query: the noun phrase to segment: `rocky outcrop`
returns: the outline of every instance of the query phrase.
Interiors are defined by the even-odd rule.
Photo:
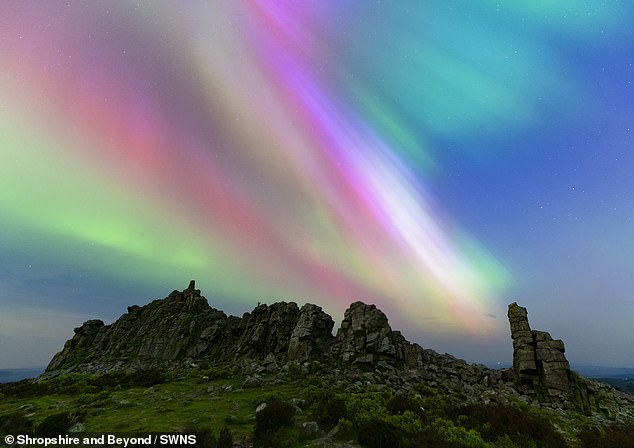
[[[295,327],[290,336],[288,351],[288,359],[302,362],[314,359],[322,359],[332,344],[333,340],[332,330],[334,326],[334,320],[318,306],[313,304],[305,304],[300,310]]]
[[[299,309],[296,303],[279,302],[269,306],[265,304],[258,305],[251,313],[245,313],[242,318],[243,332],[237,342],[235,353],[238,358],[257,358],[270,354],[285,357],[288,350],[290,338],[298,319]]]
[[[600,414],[614,420],[624,416],[634,417],[634,398],[602,384],[585,379],[570,370],[562,341],[553,339],[548,333],[530,329],[526,309],[514,303],[509,306],[508,314],[513,342],[513,369],[501,371],[467,363],[450,355],[438,353],[407,341],[400,332],[392,330],[385,314],[374,305],[356,302],[347,309],[336,335],[332,334],[335,321],[317,305],[306,304],[299,308],[294,302],[281,302],[270,305],[260,305],[242,317],[230,316],[210,306],[192,281],[184,291],[174,291],[167,297],[142,306],[130,306],[127,313],[109,326],[98,320],[88,321],[75,330],[75,334],[54,357],[47,368],[44,377],[71,372],[100,373],[115,370],[138,370],[150,367],[190,368],[203,362],[210,364],[230,364],[232,372],[239,370],[248,375],[242,387],[260,387],[268,381],[274,384],[308,373],[315,368],[337,387],[361,392],[370,387],[380,390],[388,387],[396,393],[412,393],[445,394],[456,398],[457,402],[496,402],[506,404],[520,400],[532,406],[545,406],[557,409],[572,409],[588,414]]]
[[[78,364],[84,361],[91,353],[95,346],[101,346],[100,341],[94,342],[98,334],[103,335],[100,331],[104,326],[104,322],[100,320],[89,320],[80,327],[74,329],[75,336],[66,342],[62,351],[55,355],[46,370],[57,370],[62,368],[69,364]]]
[[[66,343],[62,352],[55,355],[47,368],[48,371],[72,368],[83,371],[110,369],[125,369],[150,365],[156,362],[168,362],[198,357],[204,353],[208,356],[224,357],[228,355],[228,348],[241,332],[240,322],[230,319],[222,312],[210,307],[192,282],[188,288],[183,291],[173,291],[167,298],[155,301],[145,306],[133,306],[113,324],[105,325],[100,321],[88,321],[75,331],[74,337]]]
[[[205,360],[213,362],[235,362],[258,360],[266,360],[267,367],[280,365],[289,361],[340,362],[373,368],[380,362],[401,367],[422,366],[423,350],[419,345],[409,343],[400,333],[392,330],[385,315],[374,306],[355,301],[345,313],[344,318],[336,337],[332,335],[334,320],[317,305],[305,304],[301,309],[293,302],[281,302],[270,305],[262,304],[240,318],[226,315],[210,306],[192,281],[184,291],[173,291],[166,299],[156,300],[145,306],[133,306],[113,324],[105,325],[100,321],[89,321],[76,330],[74,336],[53,359],[47,368],[48,372],[65,370],[96,371],[137,368],[158,363],[170,365]]]
[[[411,344],[398,332],[392,330],[384,313],[374,305],[368,305],[361,302],[354,302],[345,312],[343,321],[338,331],[332,353],[335,358],[341,361],[371,368],[380,361],[401,366],[418,367],[422,365],[423,352],[421,347],[416,344]]]
[[[513,302],[508,308],[508,315],[513,343],[513,370],[516,381],[529,387],[543,399],[550,401],[555,400],[564,401],[570,398],[572,394],[572,378],[569,364],[564,354],[565,350],[563,341],[553,339],[549,333],[542,331],[531,330],[527,315],[527,309]]]
[[[513,343],[513,371],[514,379],[521,392],[534,397],[541,403],[548,403],[558,408],[575,410],[588,414],[599,411],[607,415],[617,415],[620,411],[620,403],[629,403],[628,397],[622,397],[612,389],[600,383],[582,377],[571,370],[569,363],[565,356],[565,348],[562,340],[553,339],[548,332],[530,329],[526,308],[519,306],[516,302],[508,306],[508,315]]]

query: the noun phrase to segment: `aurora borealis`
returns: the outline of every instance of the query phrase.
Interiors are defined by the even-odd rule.
[[[389,316],[393,327],[421,345],[481,362],[509,361],[511,353],[505,310],[511,300],[528,307],[532,325],[565,339],[570,361],[634,366],[630,329],[634,313],[634,157],[632,149],[634,56],[633,3],[626,1],[443,1],[399,2],[323,1],[223,1],[5,2],[0,11],[0,367],[44,365],[77,325],[89,318],[116,319],[128,305],[162,297],[194,278],[212,306],[240,315],[258,303],[286,300],[319,303],[338,321],[347,305],[358,299],[377,304]]]

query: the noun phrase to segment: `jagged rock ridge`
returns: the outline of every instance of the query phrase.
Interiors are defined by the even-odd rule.
[[[599,413],[608,418],[634,418],[634,398],[603,384],[585,379],[570,370],[562,341],[554,339],[546,332],[531,330],[525,308],[511,303],[508,313],[514,350],[513,369],[492,370],[482,365],[472,365],[447,354],[442,355],[406,340],[400,332],[392,330],[384,313],[374,305],[356,302],[347,309],[337,334],[333,337],[334,320],[317,305],[281,302],[270,305],[259,305],[251,312],[240,317],[230,316],[210,306],[192,281],[186,290],[173,292],[167,297],[144,306],[133,306],[113,324],[105,325],[101,320],[90,320],[75,330],[75,334],[51,360],[43,376],[52,376],[71,372],[102,373],[113,370],[135,370],[153,367],[185,368],[203,361],[211,363],[228,363],[250,375],[250,384],[260,385],[262,372],[278,376],[273,381],[279,381],[285,367],[294,362],[305,366],[316,362],[326,366],[334,383],[342,383],[362,390],[365,384],[380,384],[405,393],[413,391],[417,384],[457,398],[461,402],[507,402],[520,400],[534,406],[577,410],[588,415]]]
[[[187,362],[204,359],[216,362],[237,362],[274,357],[277,363],[314,360],[347,364],[366,365],[369,369],[382,361],[400,367],[418,367],[422,365],[423,350],[419,345],[408,342],[400,333],[392,330],[385,315],[373,305],[355,301],[346,312],[341,327],[335,336],[331,335],[335,321],[317,305],[306,304],[299,308],[296,303],[279,302],[271,305],[262,304],[240,318],[226,314],[210,306],[192,281],[185,291],[173,291],[167,298],[155,301],[143,307],[135,306],[128,307],[128,313],[111,325],[106,325],[100,320],[90,320],[75,330],[75,335],[52,360],[47,368],[47,372],[69,369],[80,371],[119,369],[129,369],[159,362]]]

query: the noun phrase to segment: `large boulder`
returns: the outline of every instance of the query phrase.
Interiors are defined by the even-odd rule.
[[[269,306],[265,304],[258,305],[251,313],[245,313],[242,319],[245,327],[235,349],[236,354],[242,358],[260,358],[270,354],[286,356],[291,335],[298,319],[299,309],[296,303],[279,302]]]
[[[416,344],[411,344],[397,331],[392,330],[384,313],[374,305],[369,305],[359,301],[354,303],[345,311],[343,320],[336,336],[336,340],[331,354],[341,361],[362,366],[371,367],[381,361],[402,366],[419,367],[423,361],[422,348]]]
[[[318,306],[313,304],[305,304],[300,310],[295,326],[290,336],[288,348],[288,361],[296,360],[301,362],[311,360],[318,360],[322,358],[324,353],[329,349],[334,339],[332,332],[334,325],[333,319]]]

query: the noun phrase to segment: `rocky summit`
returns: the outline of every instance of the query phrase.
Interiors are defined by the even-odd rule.
[[[74,337],[66,343],[63,350],[55,355],[47,368],[46,372],[71,371],[97,373],[112,370],[133,370],[157,364],[169,366],[184,366],[204,360],[220,363],[230,362],[239,365],[265,360],[281,365],[293,361],[302,362],[315,361],[348,365],[370,370],[379,365],[389,365],[395,368],[423,367],[424,350],[418,345],[408,342],[400,333],[391,329],[385,314],[374,306],[355,301],[347,310],[336,336],[332,334],[334,320],[317,305],[305,304],[300,309],[296,303],[281,302],[270,305],[260,304],[251,312],[239,317],[231,316],[211,307],[192,281],[184,291],[173,291],[166,299],[156,300],[145,306],[129,306],[128,311],[110,326],[99,320],[91,320],[76,328]]]
[[[260,304],[241,317],[230,316],[210,306],[192,281],[187,288],[144,306],[133,306],[113,324],[105,325],[101,320],[90,320],[74,330],[75,334],[52,359],[44,374],[45,378],[73,372],[100,374],[112,371],[133,371],[156,367],[186,370],[201,363],[230,365],[248,375],[245,387],[256,387],[264,382],[280,383],[291,367],[307,370],[315,364],[326,367],[333,383],[361,389],[371,384],[407,394],[421,384],[462,403],[476,402],[505,404],[519,400],[532,406],[576,411],[600,420],[625,420],[634,418],[634,397],[604,384],[586,379],[570,370],[562,340],[554,340],[548,332],[531,330],[526,309],[514,303],[509,305],[508,314],[513,345],[513,369],[493,370],[479,364],[473,365],[447,354],[442,355],[406,340],[400,332],[392,330],[385,314],[374,305],[355,301],[345,312],[337,333],[333,336],[334,320],[317,305],[281,302],[270,305]]]

